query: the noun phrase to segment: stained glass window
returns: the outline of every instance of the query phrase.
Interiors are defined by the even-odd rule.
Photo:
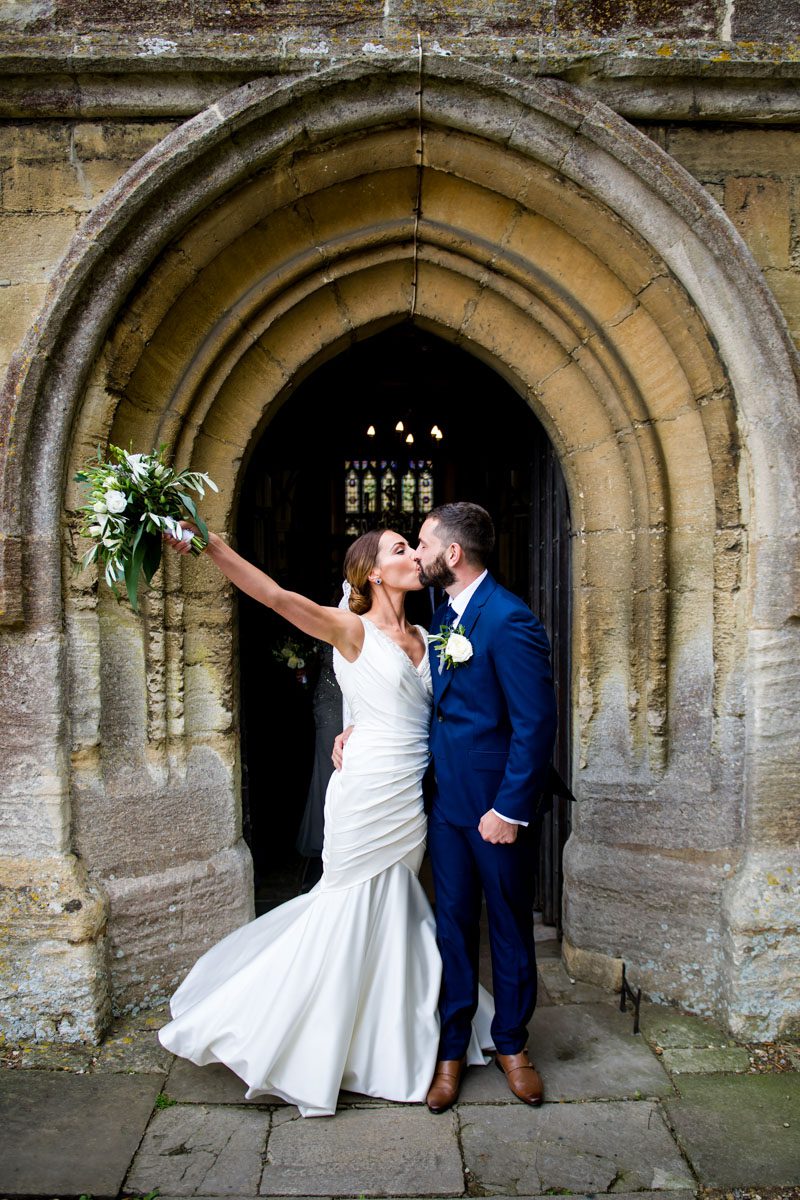
[[[370,460],[347,460],[344,464],[344,498],[346,533],[352,537],[377,524],[389,525],[410,536],[414,535],[422,521],[434,506],[434,484],[432,463],[428,460],[411,459],[402,461],[383,459]]]

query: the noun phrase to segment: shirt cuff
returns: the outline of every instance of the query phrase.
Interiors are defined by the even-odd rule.
[[[520,826],[528,827],[529,822],[507,817],[494,808],[490,810],[503,820],[509,823]]]

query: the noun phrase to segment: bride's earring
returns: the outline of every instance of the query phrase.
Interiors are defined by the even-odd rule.
[[[381,578],[376,578],[375,582],[377,585],[381,585],[382,581]]]

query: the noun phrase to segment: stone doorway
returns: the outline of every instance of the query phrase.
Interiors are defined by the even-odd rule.
[[[201,561],[168,565],[140,621],[73,568],[81,551],[74,534],[77,490],[68,482],[98,444],[167,445],[176,462],[208,471],[222,486],[205,510],[213,527],[235,534],[242,484],[254,447],[304,380],[347,348],[405,320],[463,347],[502,376],[540,418],[564,466],[572,517],[573,761],[577,816],[566,854],[565,945],[581,978],[613,978],[622,958],[644,990],[763,1037],[797,1020],[796,830],[790,818],[795,776],[797,624],[792,602],[797,540],[797,354],[763,278],[715,201],[662,150],[584,90],[550,79],[517,80],[447,59],[426,61],[421,112],[418,63],[389,59],[378,66],[346,63],[293,80],[255,80],[175,130],[117,184],[81,227],[51,284],[41,313],[10,368],[4,402],[13,436],[0,448],[3,486],[0,598],[5,657],[16,675],[8,716],[21,745],[6,774],[16,858],[3,861],[3,884],[32,899],[10,934],[8,1020],[22,1029],[94,1037],[115,1011],[147,1005],[169,992],[202,948],[252,915],[251,856],[241,837],[237,622],[231,591]],[[50,699],[31,713],[33,692]]]
[[[359,528],[385,524],[398,528],[413,542],[425,506],[460,498],[475,499],[493,513],[499,538],[491,568],[501,581],[540,613],[551,637],[561,716],[558,759],[561,776],[569,778],[569,596],[568,507],[563,479],[548,437],[526,403],[494,370],[453,344],[406,321],[351,347],[314,372],[284,406],[255,450],[242,488],[237,541],[243,553],[286,584],[327,604],[340,596],[343,556],[356,528],[345,497],[349,462],[374,464],[379,513],[359,517]],[[296,893],[303,881],[313,880],[317,864],[298,854],[295,845],[311,779],[314,750],[313,688],[319,665],[312,663],[307,683],[274,659],[274,650],[293,635],[287,624],[244,597],[239,600],[243,825],[254,863],[256,912],[260,912]],[[550,923],[559,921],[562,854],[569,826],[564,804],[545,819],[541,860],[547,867],[539,901]],[[428,627],[437,598],[425,592],[408,597],[410,618]],[[404,512],[400,487],[410,468],[417,472],[417,507],[407,492]],[[399,495],[386,497],[386,482],[396,476]]]

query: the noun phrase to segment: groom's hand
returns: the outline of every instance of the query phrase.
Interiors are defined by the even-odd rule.
[[[504,820],[491,810],[484,814],[479,823],[478,830],[484,840],[494,844],[507,844],[512,843],[516,840],[518,827],[516,824]]]
[[[346,743],[353,731],[354,726],[350,724],[343,732],[336,736],[334,743],[332,754],[332,761],[336,771],[341,770],[343,758],[343,750]]]

